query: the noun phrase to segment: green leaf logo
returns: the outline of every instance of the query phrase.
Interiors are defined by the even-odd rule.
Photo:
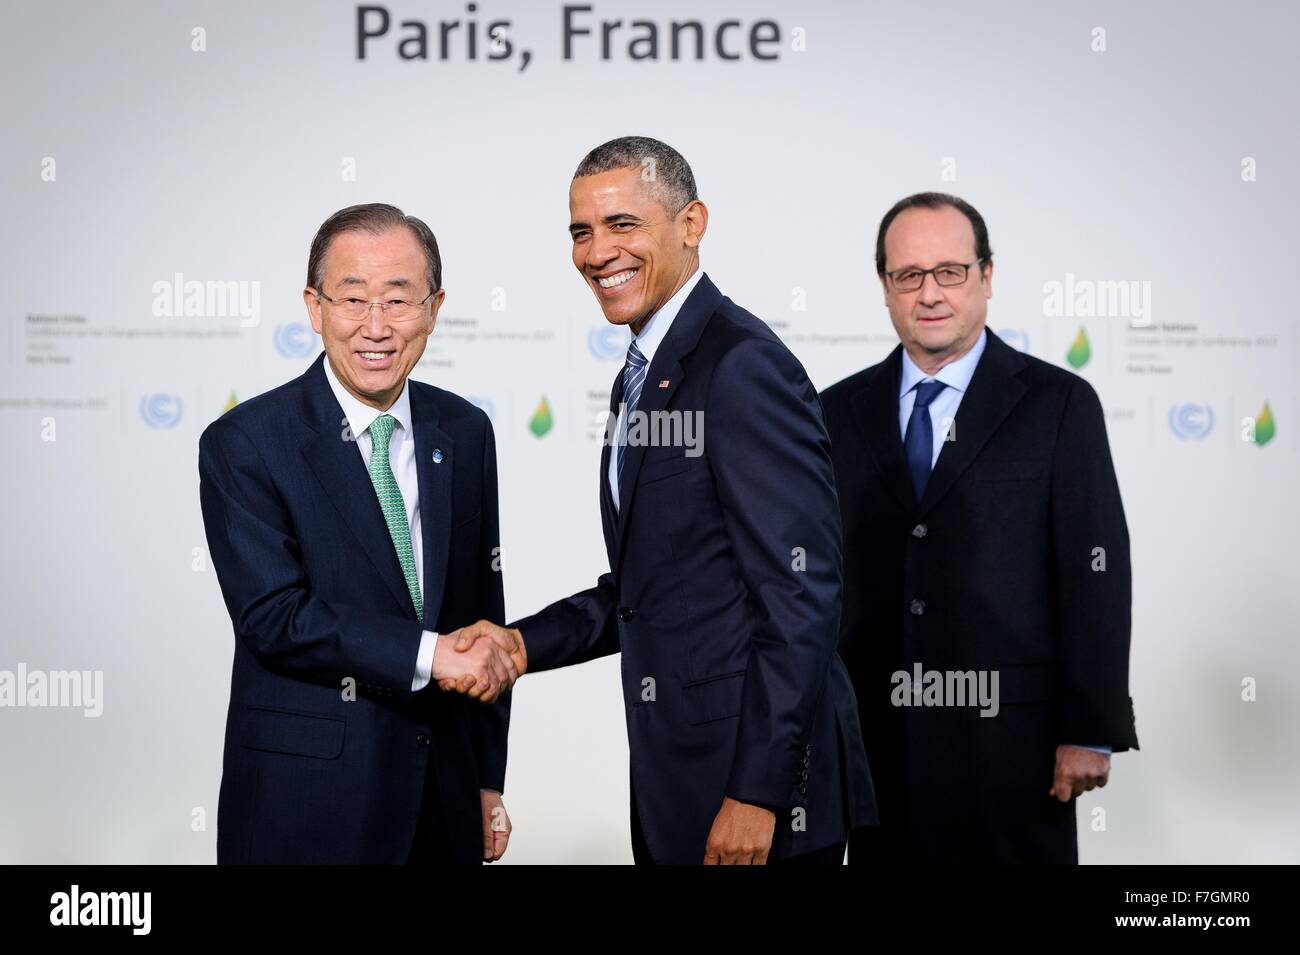
[[[1069,365],[1076,369],[1082,368],[1090,359],[1092,354],[1089,340],[1082,325],[1077,335],[1067,353],[1066,358]]]
[[[1269,405],[1266,400],[1255,422],[1253,441],[1258,445],[1262,447],[1272,440],[1276,433],[1276,425]]]
[[[553,420],[551,411],[545,396],[543,396],[529,423],[529,429],[536,437],[541,438],[550,431],[553,425]]]

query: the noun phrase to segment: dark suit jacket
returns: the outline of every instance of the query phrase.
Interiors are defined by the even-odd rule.
[[[850,847],[850,861],[879,852],[878,861],[1076,862],[1075,803],[1062,804],[1049,796],[1057,744],[1110,745],[1117,751],[1138,747],[1128,683],[1131,588],[1128,534],[1098,398],[1086,380],[1012,349],[991,333],[955,419],[955,440],[945,443],[920,502],[915,499],[899,432],[900,344],[886,360],[835,385],[821,394],[831,439],[845,538],[845,590],[841,650],[854,680],[880,803],[881,826]],[[926,670],[998,670],[1000,713],[980,718],[977,708],[893,706],[891,674],[920,662]],[[1093,571],[1094,548],[1105,548],[1105,571]]]
[[[835,652],[841,596],[840,530],[827,440],[817,396],[800,364],[765,324],[723,296],[703,275],[653,357],[637,411],[703,413],[703,454],[688,457],[682,447],[633,445],[626,450],[620,508],[615,512],[606,477],[611,447],[603,448],[599,478],[604,533],[611,569],[595,586],[519,622],[533,671],[565,666],[621,651],[632,782],[646,844],[657,863],[699,864],[724,795],[777,811],[772,860],[843,842],[850,828],[875,821],[874,800],[849,679]],[[613,411],[622,390],[616,378]]]
[[[409,379],[423,537],[423,625],[419,622],[369,474],[323,371],[324,352],[301,377],[234,407],[203,431],[199,456],[201,502],[209,548],[236,638],[218,818],[218,862],[405,862],[415,834],[428,760],[434,760],[441,796],[427,805],[443,810],[459,861],[481,862],[480,788],[504,789],[509,696],[490,707],[431,686],[412,694],[417,649],[423,628],[444,633],[482,618],[504,620],[502,577],[492,566],[498,544],[497,482],[492,427],[482,411],[447,391]],[[355,700],[344,700],[345,681],[355,681]]]

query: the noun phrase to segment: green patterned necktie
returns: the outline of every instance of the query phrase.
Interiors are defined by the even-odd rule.
[[[403,571],[419,620],[423,622],[423,608],[404,500],[390,466],[389,443],[396,420],[393,416],[385,414],[375,419],[368,429],[372,439],[369,472]]]

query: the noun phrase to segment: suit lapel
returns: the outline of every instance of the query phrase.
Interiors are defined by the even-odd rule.
[[[917,516],[921,517],[930,512],[971,464],[992,435],[1027,391],[1027,386],[1015,376],[1028,364],[1021,355],[989,331],[984,352],[979,361],[967,392],[962,398],[954,423],[954,440],[945,441],[920,503]]]
[[[650,415],[665,408],[684,376],[680,364],[674,359],[669,363],[663,349],[664,342],[660,347],[648,370],[636,411],[638,415]],[[625,533],[635,495],[637,480],[646,450],[644,442],[624,449],[623,473],[621,477],[616,540],[617,556],[616,565],[621,566]],[[658,383],[666,379],[670,384],[665,388],[659,388]]]
[[[902,346],[900,344],[881,365],[867,387],[852,398],[853,417],[878,470],[890,492],[907,513],[913,512],[917,504],[915,494],[906,462],[900,431],[898,390],[901,371]]]
[[[613,571],[617,558],[616,549],[618,514],[612,495],[608,476],[613,445],[611,439],[616,427],[618,404],[622,396],[622,368],[619,369],[611,389],[610,411],[607,420],[600,461],[599,484],[599,495],[603,534],[610,567]]]
[[[415,612],[386,522],[371,480],[341,408],[330,389],[323,368],[325,355],[323,351],[316,363],[304,374],[304,420],[314,431],[303,450],[306,459],[332,504],[355,537],[399,604],[413,617]]]
[[[426,397],[423,389],[407,384],[412,388],[411,397],[423,546],[423,582],[422,599],[425,627],[431,630],[435,627],[443,596],[448,562],[453,514],[453,470],[455,463],[453,439],[438,424],[437,406],[432,397]]]
[[[648,369],[636,412],[647,415],[664,410],[686,376],[680,360],[695,348],[705,327],[724,296],[704,273],[696,286],[683,303],[668,332],[656,351]],[[616,556],[613,568],[616,576],[620,569],[625,551],[626,528],[634,502],[637,481],[646,450],[644,443],[625,448],[615,540]]]

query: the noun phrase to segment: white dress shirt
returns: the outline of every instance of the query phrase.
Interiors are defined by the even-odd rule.
[[[327,380],[346,417],[348,425],[368,473],[372,448],[372,438],[367,429],[381,414],[388,414],[396,420],[389,442],[390,465],[405,506],[415,566],[421,595],[425,593],[423,577],[421,518],[418,495],[418,477],[408,383],[404,382],[400,395],[385,412],[361,402],[338,381],[328,355],[324,364]],[[437,634],[427,630],[422,633],[411,691],[419,691],[431,681]]]
[[[657,349],[666,336],[682,305],[698,283],[703,273],[698,267],[687,281],[659,310],[654,313],[639,334],[632,337],[647,363],[647,374]],[[612,492],[615,509],[619,507],[617,452],[611,451],[607,477]],[[622,435],[627,410],[621,404],[618,410],[618,419],[614,435]],[[642,388],[641,398],[645,397],[646,390],[652,386],[648,376]]]
[[[936,395],[929,406],[933,437],[932,468],[937,461],[950,430],[949,423],[955,421],[959,405],[969,385],[986,344],[987,330],[982,330],[979,339],[965,355],[941,368],[935,376],[929,376],[918,367],[904,349],[902,356],[899,396],[900,433],[904,439],[916,396],[916,386],[924,381],[940,380],[947,386]],[[953,428],[952,439],[957,438]]]

